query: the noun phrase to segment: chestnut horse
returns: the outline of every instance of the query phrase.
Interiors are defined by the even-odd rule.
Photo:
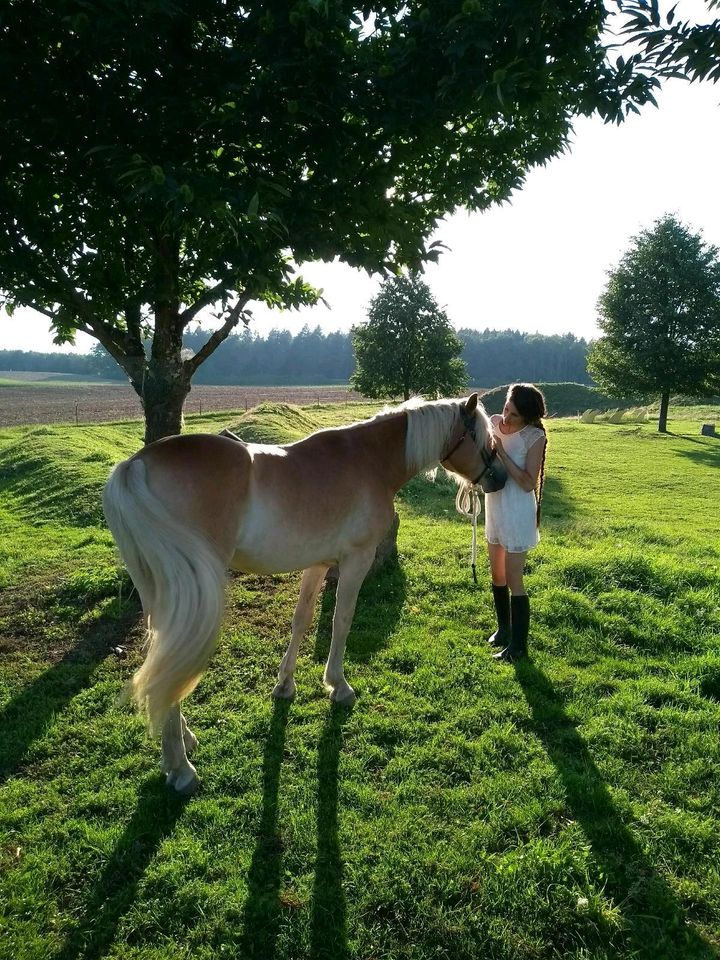
[[[347,427],[321,430],[300,441],[284,446],[246,443],[220,435],[181,435],[154,442],[114,468],[102,494],[106,519],[141,600],[147,628],[147,656],[130,683],[130,694],[146,713],[152,730],[162,734],[162,764],[168,783],[181,793],[191,793],[198,784],[197,773],[187,757],[197,743],[180,710],[180,703],[197,684],[211,656],[222,619],[227,569],[264,574],[303,570],[299,597],[293,618],[291,639],[272,696],[291,699],[295,692],[294,672],[300,643],[311,622],[315,602],[328,568],[337,563],[339,572],[331,645],[323,679],[333,701],[350,706],[356,698],[342,671],[345,645],[361,584],[372,563],[377,546],[392,523],[394,494],[415,474],[440,462],[466,489],[484,473],[482,453],[490,435],[489,421],[476,393],[465,400],[414,401]]]

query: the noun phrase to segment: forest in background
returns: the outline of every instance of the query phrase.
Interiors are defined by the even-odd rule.
[[[194,383],[228,385],[314,385],[347,383],[355,367],[350,333],[338,332],[325,333],[318,327],[311,329],[306,326],[296,336],[285,330],[273,330],[264,338],[248,328],[228,338],[221,348],[204,362],[194,378]],[[487,330],[461,329],[457,333],[463,344],[463,355],[470,384],[489,388],[517,380],[592,383],[585,366],[589,343],[570,334],[548,336],[509,330]],[[43,353],[15,350],[0,350],[0,370],[29,371],[51,371],[95,378],[126,380],[124,373],[101,346],[97,345],[89,354]],[[208,331],[199,328],[185,333],[185,348],[193,353],[199,350],[208,337]]]

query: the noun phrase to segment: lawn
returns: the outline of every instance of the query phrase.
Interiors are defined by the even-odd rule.
[[[531,555],[527,581],[533,604],[531,659],[514,668],[495,665],[484,639],[492,630],[491,597],[483,565],[476,587],[469,569],[470,525],[453,511],[454,487],[446,480],[414,479],[398,497],[400,561],[364,584],[348,646],[346,674],[360,697],[352,710],[330,707],[320,681],[328,647],[333,590],[326,588],[298,665],[296,702],[274,705],[269,696],[287,638],[300,575],[231,578],[226,623],[211,666],[185,708],[200,743],[196,757],[203,789],[188,801],[167,792],[158,768],[159,751],[119,694],[141,655],[137,600],[116,561],[99,509],[99,492],[110,464],[138,448],[140,423],[0,429],[0,959],[5,960],[208,960],[223,956],[264,960],[477,960],[641,958],[691,960],[720,956],[720,535],[720,440],[702,436],[690,412],[671,421],[669,435],[658,435],[654,424],[617,425],[551,420],[542,542]],[[293,439],[319,426],[370,414],[370,406],[267,407],[238,418],[190,417],[188,429],[217,431],[226,423],[251,439]]]

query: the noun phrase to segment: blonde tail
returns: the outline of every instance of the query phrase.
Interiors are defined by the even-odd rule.
[[[130,683],[130,695],[147,716],[152,732],[159,732],[171,706],[189,694],[197,684],[213,651],[223,614],[226,566],[213,544],[203,535],[172,514],[148,487],[145,464],[139,459],[121,462],[112,471],[103,493],[103,506],[108,525],[140,596],[147,623],[147,656]]]

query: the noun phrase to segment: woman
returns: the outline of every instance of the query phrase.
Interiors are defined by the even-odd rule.
[[[485,530],[491,569],[493,597],[497,616],[498,629],[487,641],[500,648],[494,659],[510,663],[526,655],[530,615],[529,601],[523,581],[523,572],[527,551],[539,542],[538,530],[547,438],[542,418],[547,415],[544,395],[534,385],[520,383],[509,387],[502,415],[491,416],[494,447],[509,476],[503,489],[485,496]]]

